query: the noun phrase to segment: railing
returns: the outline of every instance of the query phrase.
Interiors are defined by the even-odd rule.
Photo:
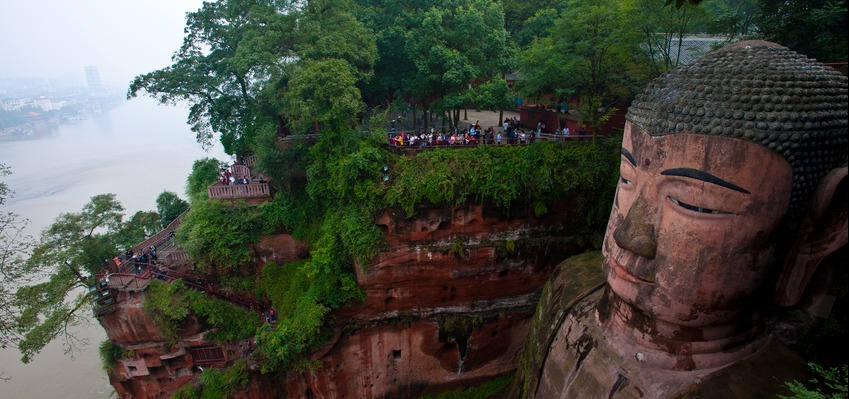
[[[207,366],[224,361],[225,359],[223,351],[220,347],[214,346],[205,346],[203,347],[199,347],[189,348],[189,352],[192,357],[194,365],[201,366]]]
[[[278,140],[282,141],[286,141],[303,140],[305,139],[308,140],[312,140],[317,139],[320,137],[320,133],[314,133],[312,134],[296,134],[283,137]]]
[[[208,187],[208,194],[209,198],[218,199],[234,199],[249,198],[270,197],[270,192],[269,185],[266,183],[260,183],[238,184],[225,185],[220,182],[216,182],[216,183]]]
[[[162,230],[132,248],[133,252],[138,252],[152,246],[158,247],[171,238],[171,233],[175,231],[178,228],[188,211],[188,209],[171,222]]]
[[[249,167],[245,165],[234,164],[230,168],[232,172],[235,179],[248,178],[250,181],[251,177],[251,172]]]
[[[181,249],[176,249],[164,252],[162,257],[163,263],[169,265],[169,266],[180,265],[188,263],[192,260],[185,251]]]
[[[251,156],[244,157],[245,164],[248,168],[252,168],[254,165],[256,161],[256,156],[254,155],[249,155]]]
[[[417,152],[442,148],[471,148],[483,145],[505,146],[522,145],[527,145],[531,143],[530,139],[511,138],[503,137],[500,141],[496,138],[483,138],[478,140],[474,140],[468,144],[464,143],[460,144],[449,144],[445,142],[437,144],[432,144],[429,142],[423,145],[420,141],[412,145],[397,145],[390,143],[386,144],[389,148],[398,152]],[[555,141],[559,142],[582,141],[591,140],[593,135],[578,135],[562,136],[554,134],[547,134],[543,133],[536,138],[535,141]],[[597,136],[598,139],[603,139],[605,136]]]
[[[152,274],[150,269],[146,269],[139,274],[129,273],[112,273],[107,276],[108,280],[107,285],[108,288],[122,291],[141,291],[147,288],[152,278]]]

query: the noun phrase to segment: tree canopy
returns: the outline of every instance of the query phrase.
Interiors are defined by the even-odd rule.
[[[159,216],[153,212],[138,212],[128,221],[124,221],[123,207],[116,199],[114,194],[101,194],[95,196],[78,212],[63,213],[43,231],[37,243],[20,269],[20,273],[29,276],[31,280],[17,280],[24,285],[16,290],[13,306],[17,315],[12,324],[21,338],[17,342],[23,361],[28,362],[50,341],[62,337],[67,351],[79,343],[69,328],[85,319],[89,304],[87,288],[93,284],[92,276],[104,268],[105,262],[143,239],[159,226]]]
[[[188,209],[188,203],[180,198],[177,194],[169,191],[164,191],[156,198],[156,205],[160,220],[160,226],[164,228],[181,214]]]
[[[14,327],[18,312],[13,284],[8,283],[13,281],[23,283],[31,281],[23,271],[26,255],[31,248],[30,238],[25,231],[28,221],[17,214],[4,210],[7,201],[13,193],[4,181],[0,181],[0,276],[5,281],[0,286],[0,348],[4,348],[21,338],[19,331]],[[4,164],[0,162],[0,177],[11,175],[11,169]]]

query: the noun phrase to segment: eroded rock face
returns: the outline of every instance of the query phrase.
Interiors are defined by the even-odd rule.
[[[290,375],[286,382],[286,391],[290,397],[325,398],[412,398],[426,392],[432,392],[442,389],[464,386],[475,381],[505,373],[514,367],[514,360],[524,338],[527,328],[527,314],[508,314],[479,325],[467,339],[466,355],[461,363],[457,343],[449,339],[440,339],[439,321],[422,320],[406,323],[382,324],[364,328],[352,334],[347,334],[330,343],[332,347],[328,353],[320,357],[321,366],[316,372]]]
[[[376,221],[386,233],[388,247],[367,266],[357,268],[358,283],[366,291],[366,299],[361,303],[336,312],[337,325],[356,329],[352,332],[338,332],[337,337],[313,356],[322,365],[314,373],[290,374],[286,382],[288,397],[341,398],[403,398],[472,384],[513,370],[541,288],[559,261],[589,246],[593,238],[568,231],[568,218],[564,213],[538,218],[523,216],[506,217],[479,205],[453,209],[421,209],[415,218],[407,219],[395,211],[387,211]]]
[[[386,234],[387,246],[370,264],[357,266],[357,281],[366,293],[365,301],[335,312],[337,330],[333,339],[311,356],[319,366],[315,371],[302,373],[290,372],[282,380],[252,372],[250,385],[238,397],[252,398],[284,396],[294,398],[404,398],[455,387],[464,387],[514,370],[540,290],[557,263],[572,254],[580,252],[601,239],[571,229],[566,210],[539,218],[525,215],[508,216],[478,205],[452,209],[422,209],[410,220],[390,209],[376,220]],[[185,351],[177,355],[156,331],[153,321],[143,310],[143,292],[122,296],[119,310],[100,318],[111,339],[125,348],[138,348],[136,357],[110,372],[111,381],[122,397],[166,397],[199,374],[197,349],[213,345],[203,340],[200,325],[189,325],[177,347]],[[308,247],[283,234],[263,238],[257,245],[257,264],[293,261],[308,255]],[[202,367],[225,366],[242,355],[244,347],[221,347],[223,360]]]

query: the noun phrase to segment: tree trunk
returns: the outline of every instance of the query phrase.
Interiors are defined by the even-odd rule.
[[[465,108],[463,109],[464,113],[464,118],[462,119],[467,120],[468,120],[467,108]]]
[[[415,104],[416,103],[412,104],[412,130],[415,131],[417,126],[416,119],[416,108]]]
[[[503,125],[503,109],[499,109],[499,114],[498,125],[501,126]]]

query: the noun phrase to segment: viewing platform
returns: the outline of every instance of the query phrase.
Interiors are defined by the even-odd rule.
[[[271,188],[265,178],[259,175],[255,175],[250,171],[257,158],[253,155],[248,156],[239,157],[238,162],[230,166],[228,171],[222,170],[222,175],[219,181],[207,187],[208,197],[212,199],[227,200],[245,200],[251,204],[257,204],[265,202],[271,199]]]
[[[268,183],[231,184],[227,185],[220,181],[208,187],[208,192],[209,198],[218,199],[241,199],[264,198],[270,198],[270,189]]]

